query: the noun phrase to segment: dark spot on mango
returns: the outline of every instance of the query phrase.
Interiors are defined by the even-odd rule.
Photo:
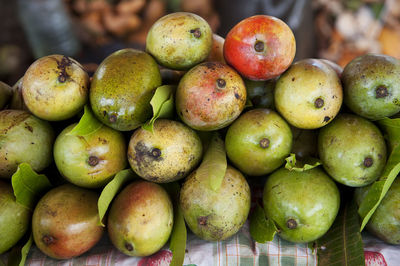
[[[376,92],[376,96],[377,100],[379,98],[383,98],[388,96],[388,94],[389,94],[387,89],[386,86],[382,85],[381,85],[377,87],[375,91]]]
[[[236,92],[235,93],[235,97],[236,99],[240,99],[240,95]]]
[[[325,116],[323,121],[326,122],[327,122],[331,119],[330,118],[329,116]]]
[[[42,238],[43,243],[48,246],[49,245],[55,242],[55,241],[54,237],[48,235],[44,235]]]
[[[91,166],[96,166],[99,162],[100,161],[98,157],[94,156],[90,156],[88,160],[88,164]]]
[[[200,216],[198,219],[198,224],[202,226],[207,226],[208,216]]]
[[[133,252],[133,248],[132,244],[128,243],[125,243],[125,247],[127,250],[131,252],[132,250]]]
[[[287,228],[292,229],[293,229],[297,228],[297,224],[296,220],[292,219],[289,219],[286,224]]]

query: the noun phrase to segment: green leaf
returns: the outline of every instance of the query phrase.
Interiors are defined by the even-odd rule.
[[[389,145],[392,151],[395,146],[400,144],[400,118],[391,119],[389,118],[383,118],[377,122],[381,128],[386,134],[386,137],[389,143]]]
[[[254,211],[250,217],[250,233],[252,237],[256,242],[261,243],[265,243],[268,241],[272,241],[277,231],[275,224],[272,220],[266,218],[265,213],[262,207],[258,204],[257,205]]]
[[[326,234],[316,241],[317,247],[318,265],[339,265],[350,266],[365,265],[364,252],[362,239],[360,230],[356,204],[354,200],[342,200],[342,207],[332,226]]]
[[[214,132],[212,136],[209,144],[204,156],[201,164],[197,170],[197,176],[203,176],[203,178],[209,178],[210,182],[210,186],[214,191],[218,191],[222,183],[227,167],[226,151],[225,150],[224,141],[219,137],[218,133]]]
[[[15,246],[11,251],[8,258],[8,262],[7,265],[10,266],[24,266],[31,246],[33,242],[33,240],[32,233],[30,233],[28,239],[22,247],[19,245]]]
[[[164,85],[157,88],[155,93],[150,102],[153,110],[153,117],[141,127],[153,133],[153,126],[156,119],[161,118],[170,118],[173,116],[174,108],[174,93],[177,87],[173,85]]]
[[[396,145],[393,150],[386,164],[382,174],[378,180],[373,183],[367,194],[362,201],[359,207],[358,212],[361,218],[362,218],[362,222],[360,230],[362,231],[386,194],[395,179],[400,172],[400,145]]]
[[[183,213],[179,204],[179,196],[180,186],[176,181],[171,183],[163,184],[163,186],[168,192],[173,202],[174,208],[174,222],[170,240],[170,250],[172,251],[173,255],[170,266],[179,266],[183,265],[184,260],[185,256],[186,243],[187,239],[187,231],[184,218]]]
[[[115,176],[103,189],[98,200],[99,223],[102,227],[106,226],[103,223],[103,219],[107,211],[110,204],[114,198],[117,193],[119,192],[123,185],[129,181],[130,180],[132,180],[138,176],[130,169],[126,169],[117,173]]]
[[[88,105],[85,105],[84,109],[84,113],[79,122],[68,134],[68,135],[81,136],[86,136],[91,134],[95,132],[100,129],[103,125],[103,124],[96,119],[92,111]]]
[[[44,192],[51,188],[51,184],[45,175],[41,174],[40,175],[33,171],[28,163],[21,163],[18,167],[16,172],[12,176],[11,180],[14,193],[17,202],[31,210],[33,210],[37,200],[41,197]]]
[[[300,161],[296,160],[296,157],[294,153],[291,153],[290,156],[285,159],[286,161],[286,163],[285,168],[291,171],[295,171],[300,172],[306,171],[314,168],[322,164],[321,163],[318,159],[317,159],[309,157],[304,159],[304,161]]]

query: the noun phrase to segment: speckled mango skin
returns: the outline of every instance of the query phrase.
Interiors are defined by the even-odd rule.
[[[282,168],[269,175],[264,188],[263,197],[263,201],[265,213],[268,218],[273,220],[280,231],[279,234],[282,238],[295,243],[306,243],[316,240],[328,231],[335,219],[339,209],[340,203],[340,196],[338,188],[334,182],[324,171],[319,168],[315,168],[302,172],[292,171]],[[297,227],[292,229],[288,228],[287,223],[289,219],[293,219],[297,222]]]
[[[341,84],[337,74],[331,67],[317,59],[304,59],[295,63],[283,74],[279,78],[276,84],[274,99],[276,109],[290,124],[298,128],[305,129],[315,129],[324,126],[330,122],[338,113],[342,104],[343,98],[343,93]],[[315,102],[319,97],[324,101],[324,105],[320,108],[315,107]]]
[[[346,65],[342,74],[342,79],[344,91],[344,103],[355,113],[366,118],[374,120],[381,119],[395,114],[400,111],[400,86],[399,82],[400,70],[400,60],[387,55],[367,54],[356,58]],[[376,98],[376,88],[383,85],[388,89],[388,96],[380,98]]]
[[[250,208],[250,204],[251,198],[249,185],[244,177],[239,171],[228,165],[222,184],[218,191],[211,190],[210,183],[208,178],[200,178],[196,175],[196,171],[190,174],[183,185],[180,194],[179,203],[182,209],[185,220],[192,232],[201,238],[210,241],[216,241],[223,240],[237,233],[247,219]]]
[[[396,178],[387,193],[383,199],[367,224],[366,229],[374,235],[387,243],[395,245],[400,245],[400,179]],[[357,204],[360,205],[362,201],[367,194],[371,186],[364,187],[355,189],[355,196]]]
[[[66,184],[55,188],[46,193],[38,203],[33,213],[32,224],[33,239],[37,247],[46,255],[56,259],[66,259],[75,257],[84,253],[94,246],[101,238],[105,229],[99,225],[99,218],[97,206],[98,196],[95,192],[85,189],[77,187],[71,184]]]
[[[20,163],[24,162],[29,163],[32,169],[39,172],[47,167],[53,161],[52,150],[52,146],[55,138],[53,130],[49,123],[34,116],[25,111],[19,110],[4,110],[0,112],[0,178],[11,178]]]
[[[385,141],[381,132],[373,123],[357,115],[341,113],[337,116],[334,121],[320,130],[318,137],[318,152],[324,168],[331,177],[338,182],[348,186],[357,187],[368,185],[377,179],[383,170],[386,163],[387,154]],[[372,158],[373,164],[369,167],[364,166],[364,161],[367,157]]]
[[[163,183],[175,181],[186,177],[198,164],[202,157],[202,144],[200,139],[196,132],[190,128],[179,122],[163,119],[158,119],[154,124],[153,133],[141,128],[135,131],[131,138],[128,148],[128,159],[132,168],[138,175],[147,180],[158,183]],[[159,157],[152,154],[153,149],[158,149],[160,153]]]
[[[22,82],[22,95],[25,104],[33,114],[42,119],[50,121],[58,121],[70,118],[79,112],[87,101],[89,93],[89,76],[80,64],[72,58],[61,55],[49,55],[36,60],[28,69],[24,75]],[[62,79],[65,79],[62,83]]]
[[[178,86],[176,93],[176,109],[179,116],[183,122],[192,128],[202,131],[208,131],[217,130],[227,126],[237,118],[243,110],[246,102],[247,92],[243,80],[237,72],[226,64],[218,62],[206,62],[196,66],[187,72],[182,78]],[[224,80],[226,84],[223,88],[219,87],[217,83],[218,78]]]
[[[21,239],[28,229],[29,227],[32,213],[29,209],[18,203],[16,201],[11,184],[0,181],[0,246],[0,254],[2,254],[8,250],[12,247]]]
[[[62,176],[72,183],[78,186],[88,188],[98,188],[103,186],[111,180],[115,174],[124,169],[127,164],[125,140],[121,132],[117,131],[106,126],[103,126],[93,133],[86,136],[77,136],[68,134],[77,124],[72,124],[63,130],[56,139],[54,146],[54,159],[57,167]],[[92,166],[89,163],[89,158],[94,156],[98,159],[98,163]]]
[[[129,256],[148,256],[160,250],[168,240],[172,231],[173,221],[173,205],[166,191],[160,185],[145,181],[136,181],[125,187],[117,196],[114,200],[111,207],[108,219],[108,234],[113,245],[123,253]]]
[[[240,116],[228,129],[225,139],[225,145],[228,157],[243,173],[253,176],[260,176],[270,173],[282,165],[292,149],[292,133],[290,128],[286,121],[277,113],[269,109],[253,109]],[[260,147],[260,141],[265,138],[269,139],[269,146],[265,148]]]
[[[143,51],[127,48],[115,52],[109,56],[100,64],[93,77],[90,89],[90,101],[93,112],[98,119],[108,126],[117,130],[124,131],[129,131],[138,127],[151,117],[152,111],[150,101],[157,87],[161,85],[161,75],[157,64],[151,56]]]
[[[213,40],[212,31],[208,23],[201,17],[195,14],[186,12],[175,12],[162,17],[153,24],[148,33],[146,41],[146,51],[152,55],[157,61],[161,65],[171,69],[180,70],[186,70],[205,60],[209,54],[211,50]],[[196,29],[200,30],[200,37],[196,37],[192,31]]]

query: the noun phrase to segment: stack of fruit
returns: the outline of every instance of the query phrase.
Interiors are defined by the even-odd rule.
[[[323,236],[333,224],[340,208],[340,195],[337,183],[357,188],[357,200],[362,207],[371,197],[368,185],[378,179],[388,188],[396,176],[398,140],[389,136],[389,160],[384,136],[373,121],[384,121],[394,136],[398,134],[389,117],[400,112],[400,61],[387,56],[370,54],[355,59],[343,70],[332,62],[316,59],[305,59],[292,64],[296,48],[294,35],[288,26],[278,18],[262,15],[247,18],[232,28],[225,40],[214,34],[205,20],[195,14],[180,12],[161,17],[151,28],[147,37],[146,52],[132,49],[123,49],[112,54],[103,61],[91,79],[78,62],[63,55],[47,55],[33,63],[13,89],[2,84],[1,105],[13,108],[0,111],[0,177],[4,179],[0,184],[0,253],[5,252],[17,243],[31,224],[33,239],[38,248],[50,257],[64,259],[81,255],[96,244],[104,233],[105,223],[111,242],[122,252],[131,256],[148,256],[162,248],[171,237],[171,243],[185,228],[185,223],[200,238],[212,241],[223,240],[237,233],[247,219],[250,211],[250,189],[246,180],[269,175],[264,188],[262,220],[271,224],[282,238],[298,243],[311,242]],[[397,245],[400,241],[400,222],[396,203],[399,185],[396,180],[368,225],[369,229],[384,240]],[[43,171],[49,175],[61,175],[66,183],[50,189],[47,177],[35,173]],[[172,251],[178,252],[176,242],[171,244]],[[49,171],[53,161],[58,172]],[[36,204],[36,196],[42,197]]]

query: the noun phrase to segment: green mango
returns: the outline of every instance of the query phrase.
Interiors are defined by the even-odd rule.
[[[206,20],[195,14],[186,12],[175,12],[162,17],[155,22],[150,29],[147,35],[146,44],[146,51],[152,55],[157,61],[161,65],[171,69],[182,70],[186,70],[205,60],[208,56],[211,50],[213,41],[212,31]]]
[[[338,182],[348,186],[357,187],[368,185],[377,179],[385,166],[387,154],[385,141],[382,134],[376,126],[371,122],[359,116],[351,114],[339,114],[330,124],[320,129],[318,137],[318,152],[324,168],[329,175]]]
[[[117,196],[112,203],[108,218],[108,222],[107,226],[110,239],[114,246],[123,253],[129,256],[148,256],[155,253],[163,247],[168,240],[172,231],[173,223],[173,206],[168,194],[160,185],[145,181],[136,181],[125,187]]]
[[[32,222],[32,226],[33,238],[36,245],[43,253],[52,258],[59,259],[69,259],[81,255],[93,247],[101,238],[105,229],[99,225],[99,218],[97,206],[98,198],[98,194],[89,190],[77,187],[71,184],[65,184],[52,189],[43,196],[37,204],[33,213]]]
[[[98,119],[108,126],[121,131],[129,131],[138,127],[151,117],[152,113],[150,102],[156,88],[161,85],[161,75],[157,64],[151,56],[143,51],[127,48],[115,52],[108,56],[99,66],[93,76],[90,89],[90,101],[93,112]]]
[[[243,173],[254,176],[260,176],[270,173],[282,165],[292,149],[292,133],[290,128],[286,121],[276,112],[269,109],[253,109],[240,116],[228,129],[225,139],[225,145],[228,157]]]
[[[54,133],[52,128],[48,122],[41,120],[25,111],[19,110],[4,110],[0,112],[0,178],[11,178],[11,177],[17,169],[18,164],[24,162],[29,163],[33,170],[39,172],[49,166],[53,159],[52,154],[52,147],[54,139]]]
[[[21,239],[28,229],[30,224],[31,216],[32,215],[31,211],[22,205],[16,202],[12,187],[10,184],[0,181],[0,246],[0,254],[4,253],[12,247]]]
[[[124,169],[127,164],[125,139],[121,132],[117,131],[106,126],[103,126],[96,131],[86,136],[77,136],[68,134],[77,124],[72,124],[63,130],[57,138],[54,145],[54,159],[59,172],[70,182],[78,186],[89,188],[98,188],[104,186],[113,178],[115,174]]]
[[[249,185],[243,175],[237,170],[230,166],[228,166],[220,188],[216,191],[211,188],[209,177],[207,176],[198,175],[196,170],[187,177],[181,189],[179,203],[182,209],[185,221],[194,234],[203,239],[211,241],[216,241],[223,240],[237,233],[245,222],[249,214],[251,197]]]
[[[8,103],[12,95],[12,90],[10,86],[5,83],[0,81],[0,110],[2,110]]]
[[[133,170],[141,177],[149,181],[160,183],[166,183],[181,179],[187,176],[198,164],[202,157],[202,144],[200,139],[194,130],[179,122],[165,119],[157,119],[154,124],[153,133],[141,128],[136,130],[133,134],[129,143],[128,150],[128,160]]]
[[[367,54],[353,59],[344,69],[342,75],[342,80],[344,92],[344,101],[348,108],[355,113],[368,119],[376,120],[393,115],[400,111],[400,85],[398,81],[400,74],[400,60],[387,55]]]
[[[392,184],[390,188],[367,224],[366,229],[374,235],[387,243],[395,245],[400,245],[400,179],[397,177]],[[364,187],[355,189],[355,198],[358,205],[360,205],[362,201],[367,194],[371,186]]]
[[[266,216],[274,221],[279,231],[278,232],[282,238],[295,243],[302,243],[311,242],[317,239],[326,233],[333,223],[337,215],[340,204],[340,196],[338,188],[331,178],[319,168],[315,168],[302,172],[292,171],[282,168],[269,175],[264,188],[263,197],[264,208]]]

